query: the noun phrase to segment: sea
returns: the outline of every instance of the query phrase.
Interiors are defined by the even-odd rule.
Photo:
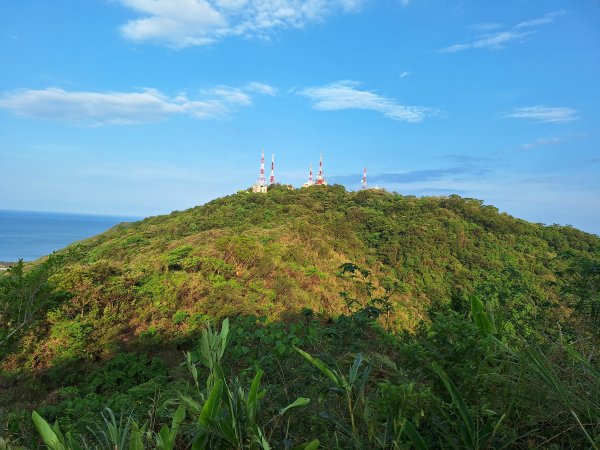
[[[65,213],[0,210],[0,262],[15,262],[21,259],[25,261],[32,261],[62,248],[74,242],[91,237],[105,231],[122,222],[131,222],[141,219],[134,217],[106,216]]]

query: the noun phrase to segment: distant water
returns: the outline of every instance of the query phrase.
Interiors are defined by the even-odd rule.
[[[76,241],[91,237],[104,231],[121,222],[130,222],[138,219],[130,217],[105,216],[59,213],[15,211],[0,210],[0,261],[7,262],[13,262],[21,258],[27,261],[31,261],[60,249]]]

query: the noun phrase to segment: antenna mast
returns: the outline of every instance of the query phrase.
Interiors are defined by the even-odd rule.
[[[261,161],[260,172],[259,183],[257,183],[261,186],[265,186],[266,185],[265,172],[264,153],[264,149],[262,150]]]
[[[270,185],[275,184],[274,167],[274,154],[272,154],[271,171],[271,173],[269,183],[272,184]]]
[[[367,180],[366,178],[367,174],[367,170],[365,166],[363,173],[363,176],[361,184],[361,189],[363,189],[363,190],[367,188]]]
[[[327,181],[324,179],[323,174],[323,157],[321,153],[320,158],[319,169],[317,177],[315,184],[318,185],[327,185]]]

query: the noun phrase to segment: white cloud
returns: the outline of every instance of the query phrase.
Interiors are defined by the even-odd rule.
[[[420,122],[427,116],[437,115],[437,111],[431,108],[416,106],[406,106],[398,104],[396,101],[381,96],[373,92],[356,89],[359,83],[351,81],[341,81],[318,87],[309,87],[297,93],[314,101],[313,108],[320,110],[334,110],[357,109],[369,110],[378,112],[391,119],[413,123]]]
[[[364,0],[178,0],[119,0],[123,5],[134,10],[140,16],[129,21],[120,28],[123,36],[135,42],[152,42],[177,48],[206,45],[228,36],[253,36],[266,37],[270,31],[277,29],[300,28],[310,23],[322,21],[332,13],[354,11],[361,7]]]
[[[474,30],[474,31],[485,32],[489,32],[503,27],[503,25],[499,23],[488,22],[484,22],[482,23],[478,23],[470,25],[468,28]]]
[[[501,113],[501,117],[514,118],[519,118],[532,120],[540,122],[559,123],[569,122],[578,119],[576,110],[572,108],[564,107],[529,106],[531,107],[526,107],[516,108],[511,111]]]
[[[462,44],[455,44],[441,50],[441,52],[448,53],[453,53],[470,49],[500,49],[504,47],[504,45],[512,41],[519,40],[532,33],[529,32],[501,31],[496,33],[485,35],[471,42]]]
[[[532,142],[519,145],[519,149],[524,150],[531,150],[538,147],[550,145],[556,145],[562,143],[564,140],[558,137],[553,137],[549,138],[539,138]]]
[[[90,126],[135,124],[158,121],[174,115],[187,115],[202,119],[225,117],[242,107],[252,106],[252,99],[247,90],[228,86],[219,86],[200,92],[199,99],[190,99],[184,92],[172,98],[154,89],[146,89],[139,92],[111,92],[67,91],[54,87],[37,90],[19,90],[7,93],[0,97],[0,108],[20,116],[64,122],[77,125]]]
[[[524,21],[516,25],[515,28],[534,27],[551,23],[553,22],[555,18],[564,15],[566,11],[560,10],[558,11],[550,12],[541,17],[534,19]]]
[[[256,82],[252,82],[247,85],[247,89],[251,91],[257,92],[262,94],[269,95],[273,96],[277,94],[277,88],[274,87],[264,83]]]
[[[404,78],[410,75],[410,72],[408,71],[405,71],[401,72],[399,76],[400,78]]]
[[[490,49],[494,50],[503,48],[507,43],[516,41],[521,42],[527,36],[534,33],[536,31],[523,31],[522,28],[533,28],[548,24],[553,22],[555,18],[566,13],[562,10],[545,14],[541,17],[521,22],[511,28],[504,30],[477,36],[469,42],[458,44],[454,44],[441,49],[440,52],[447,53],[455,53],[461,51],[472,49]],[[501,28],[502,24],[492,23],[480,23],[469,26],[469,28],[478,31],[483,32]]]

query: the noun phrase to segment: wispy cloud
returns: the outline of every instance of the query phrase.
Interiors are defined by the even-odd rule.
[[[510,111],[504,112],[500,114],[502,117],[526,119],[540,122],[555,123],[561,123],[573,121],[578,119],[576,110],[572,108],[566,107],[531,106],[527,107],[516,108]]]
[[[534,27],[551,23],[553,22],[555,18],[559,17],[565,14],[565,11],[561,10],[548,13],[541,17],[521,22],[514,27],[519,28]]]
[[[512,41],[520,41],[533,32],[504,31],[482,36],[472,42],[452,45],[441,50],[443,53],[453,53],[470,49],[501,49],[508,43]]]
[[[155,89],[145,89],[138,92],[114,92],[68,91],[54,87],[37,90],[22,89],[6,93],[0,98],[0,108],[20,116],[57,121],[83,126],[120,125],[135,124],[158,121],[176,115],[186,115],[201,119],[225,117],[243,107],[252,106],[250,91],[273,94],[275,89],[267,85],[259,83],[250,83],[246,88],[219,86],[199,92],[198,98],[191,98],[185,93],[170,97]]]
[[[150,42],[178,48],[207,45],[229,36],[249,36],[268,37],[269,33],[276,29],[301,28],[308,24],[323,21],[333,13],[355,11],[360,8],[364,0],[279,0],[275,1],[251,0],[119,0],[123,5],[135,11],[139,16],[129,21],[120,28],[124,37],[135,42]]]
[[[521,22],[507,29],[492,32],[490,31],[502,28],[502,25],[495,23],[483,23],[471,25],[469,28],[481,32],[488,32],[488,33],[476,36],[468,42],[451,45],[440,50],[440,52],[447,53],[454,53],[471,49],[487,49],[494,50],[501,49],[511,42],[522,42],[528,36],[536,32],[530,29],[552,23],[556,18],[566,13],[561,10],[548,13],[541,17]]]
[[[368,182],[371,184],[403,184],[429,182],[451,179],[461,176],[478,176],[489,172],[489,169],[478,167],[468,167],[453,167],[441,169],[434,169],[420,170],[408,172],[386,172],[382,173],[368,174]],[[338,183],[348,183],[357,184],[360,180],[360,173],[350,175],[330,176],[328,180]]]
[[[478,23],[470,25],[468,28],[475,31],[482,32],[488,32],[501,28],[503,28],[503,25],[499,23],[488,22],[484,22],[482,23]]]
[[[335,110],[358,109],[375,111],[382,114],[386,117],[395,120],[413,123],[420,122],[429,116],[439,115],[438,111],[432,108],[417,106],[408,106],[402,105],[395,101],[370,91],[357,89],[360,83],[346,80],[347,81],[340,81],[318,87],[309,87],[297,93],[308,98],[314,102],[313,107],[319,110],[325,110],[330,111]]]
[[[550,138],[539,138],[532,142],[521,144],[518,148],[522,150],[531,150],[539,147],[551,145],[556,145],[565,141],[558,137],[552,137]]]
[[[404,71],[399,74],[400,79],[401,78],[404,78],[410,75],[411,73],[408,71]]]
[[[277,88],[267,84],[258,82],[251,82],[246,86],[248,90],[256,92],[267,95],[269,95],[273,96],[277,94]]]

